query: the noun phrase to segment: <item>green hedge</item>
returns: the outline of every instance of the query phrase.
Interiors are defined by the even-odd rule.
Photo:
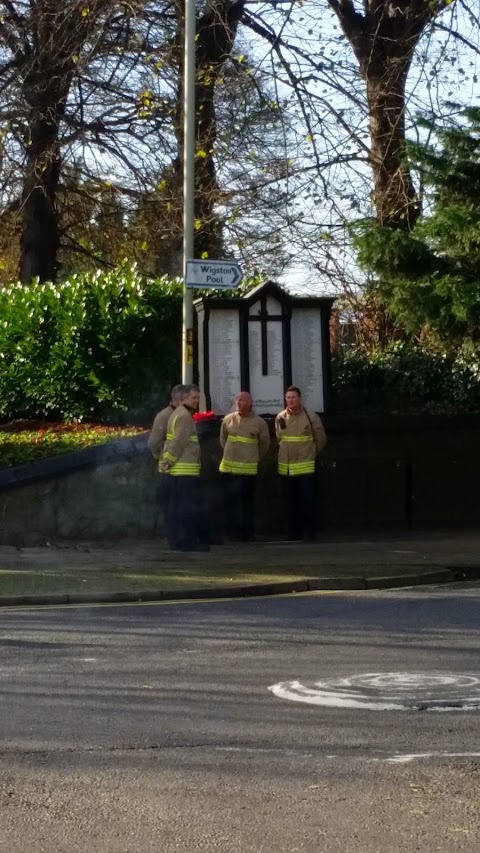
[[[57,284],[11,285],[0,290],[0,418],[39,418],[145,424],[149,422],[180,375],[181,283],[167,280],[146,281],[135,269],[126,268],[107,273],[75,275]],[[464,413],[480,411],[480,353],[473,350],[448,355],[430,351],[409,343],[396,344],[369,352],[352,349],[332,363],[334,411],[339,414],[411,413]]]
[[[340,358],[335,358],[332,363],[333,391],[333,407],[336,414],[405,414],[409,413],[454,414],[480,412],[480,353],[473,351],[448,355],[432,351],[410,343],[397,343],[369,352],[352,349]]]
[[[126,268],[114,272],[74,275],[64,282],[29,285],[13,284],[0,290],[0,414],[1,418],[34,417],[99,420],[122,423],[127,420],[138,422],[149,418],[166,396],[171,385],[179,381],[181,312],[181,287],[178,282],[165,280],[147,281],[134,269]]]

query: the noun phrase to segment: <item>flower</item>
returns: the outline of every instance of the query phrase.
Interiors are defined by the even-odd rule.
[[[202,422],[211,420],[215,419],[216,415],[213,411],[206,411],[202,412],[198,412],[193,415],[193,420],[196,422]]]

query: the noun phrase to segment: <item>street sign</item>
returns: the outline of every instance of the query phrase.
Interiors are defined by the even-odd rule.
[[[243,276],[241,269],[238,263],[234,261],[220,260],[211,261],[205,260],[188,260],[186,263],[186,270],[185,287],[189,287],[220,289],[234,289],[239,286],[242,280]]]

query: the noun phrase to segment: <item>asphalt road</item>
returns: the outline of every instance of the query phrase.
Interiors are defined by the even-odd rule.
[[[449,853],[478,851],[480,844],[480,710],[460,710],[455,701],[480,696],[480,584],[396,591],[311,595],[226,602],[0,611],[0,853],[74,853],[93,850],[97,853],[243,853],[261,851],[272,853]],[[451,711],[428,711],[425,697],[447,698]],[[280,697],[267,688],[281,683],[294,699],[308,697],[315,705]],[[391,697],[408,700],[410,710],[382,710]]]

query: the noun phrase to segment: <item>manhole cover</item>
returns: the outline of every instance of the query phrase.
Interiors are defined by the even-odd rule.
[[[347,677],[329,678],[309,683],[297,681],[281,682],[268,688],[277,697],[294,701],[323,706],[380,711],[400,710],[429,711],[468,711],[480,708],[480,676],[439,672],[417,673],[399,672],[401,673],[367,673]]]

